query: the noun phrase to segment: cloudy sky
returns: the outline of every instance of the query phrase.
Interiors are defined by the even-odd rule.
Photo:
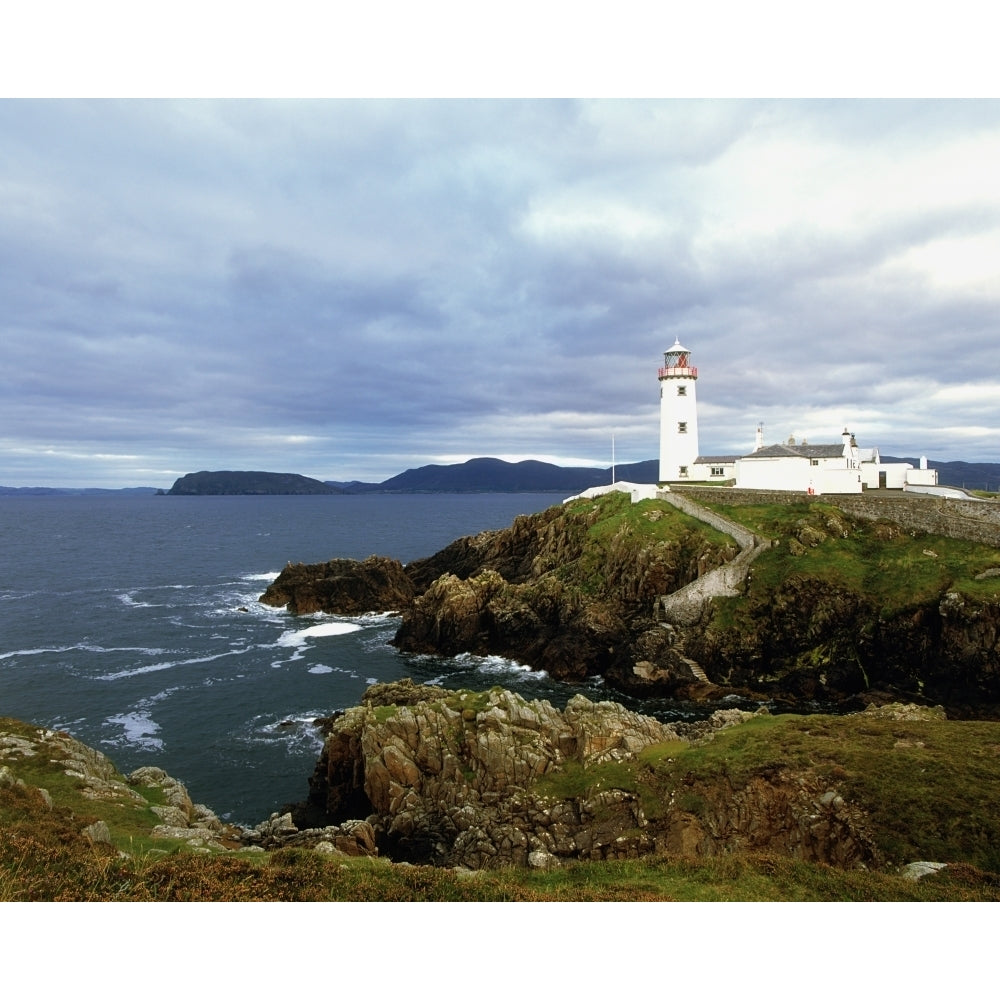
[[[701,452],[749,451],[759,421],[768,444],[791,436],[834,442],[845,426],[885,454],[1000,463],[1000,101],[829,100],[181,100],[174,101],[0,100],[0,485],[169,486],[177,476],[202,469],[264,469],[331,479],[379,481],[411,467],[483,456],[608,466],[613,434],[619,464],[658,455],[658,365],[678,337],[697,364]]]

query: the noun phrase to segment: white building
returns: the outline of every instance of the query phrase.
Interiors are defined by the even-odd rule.
[[[819,494],[859,493],[866,489],[904,489],[908,486],[937,486],[937,471],[928,469],[925,457],[917,470],[908,463],[882,463],[878,448],[859,449],[854,436],[845,427],[839,443],[812,445],[789,438],[785,444],[763,446],[763,427],[758,424],[753,451],[746,455],[706,456],[699,455],[696,389],[698,369],[690,364],[690,351],[677,341],[664,355],[664,365],[659,369],[660,397],[660,447],[659,482],[719,483],[745,489],[777,490]]]
[[[792,437],[786,443],[760,447],[736,461],[736,486],[749,489],[774,489],[818,494],[829,493],[861,493],[864,486],[859,449],[853,435],[845,429],[838,444],[809,445],[805,441],[797,445]]]

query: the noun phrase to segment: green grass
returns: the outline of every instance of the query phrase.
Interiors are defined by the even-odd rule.
[[[669,858],[575,864],[550,872],[503,869],[466,874],[425,866],[397,866],[380,859],[327,859],[313,852],[286,849],[257,859],[234,855],[206,857],[177,854],[154,860],[125,859],[106,851],[76,851],[13,838],[0,831],[0,901],[55,900],[152,901],[531,901],[1000,901],[1000,880],[965,863],[913,883],[889,872],[845,871],[786,858],[757,855],[722,856],[695,862]]]
[[[611,539],[626,534],[632,536],[641,546],[661,541],[670,541],[681,531],[698,530],[709,543],[724,546],[733,544],[733,540],[727,535],[684,513],[665,501],[648,499],[633,504],[628,494],[614,492],[590,501],[578,501],[570,509],[585,509],[585,505],[597,505],[601,512],[601,517],[589,528],[588,537],[601,548],[607,548]],[[654,519],[649,516],[653,511],[657,515]]]
[[[672,788],[680,788],[683,779],[711,783],[723,777],[736,788],[755,776],[778,768],[811,771],[838,788],[845,799],[862,807],[870,817],[876,842],[889,864],[903,864],[917,859],[967,863],[1000,874],[1000,828],[994,819],[1000,810],[1000,724],[991,722],[925,721],[903,722],[859,716],[762,716],[718,734],[713,741],[681,751],[669,765],[658,765],[662,780]]]
[[[766,595],[780,586],[791,574],[804,574],[862,594],[890,614],[936,599],[950,589],[980,600],[1000,600],[1000,576],[977,581],[975,577],[987,569],[1000,566],[1000,549],[983,544],[935,535],[913,534],[855,519],[831,505],[816,502],[785,505],[732,506],[715,502],[706,505],[763,536],[780,542],[777,546],[763,553],[754,564],[752,594]],[[801,535],[804,530],[823,533],[824,539],[793,556],[789,541]]]
[[[680,565],[708,549],[736,549],[731,537],[687,515],[663,500],[645,500],[633,504],[628,494],[613,492],[591,500],[579,500],[567,506],[566,530],[579,533],[579,557],[571,561],[563,560],[553,568],[558,579],[591,597],[604,595],[614,578],[608,569],[620,565],[632,566],[638,560],[661,549],[672,565]]]
[[[537,794],[557,799],[566,799],[591,795],[601,790],[615,788],[630,792],[638,791],[638,780],[635,767],[625,763],[611,761],[592,765],[587,767],[576,761],[568,761],[559,770],[550,772],[539,779],[532,788]]]

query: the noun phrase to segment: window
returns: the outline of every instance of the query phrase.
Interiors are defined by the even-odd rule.
[[[688,466],[684,465],[679,467],[679,473],[680,477],[688,477]]]
[[[724,475],[724,467],[718,466],[712,466],[711,469],[711,476],[718,476],[720,477]]]
[[[686,396],[686,385],[679,385],[677,388],[677,396]]]
[[[678,422],[678,433],[682,434],[687,433],[687,422]]]
[[[819,460],[817,459],[811,459],[810,461],[810,465],[813,466],[818,466],[819,464]]]

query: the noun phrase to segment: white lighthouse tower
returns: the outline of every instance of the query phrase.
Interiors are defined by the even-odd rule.
[[[659,369],[660,397],[660,438],[659,481],[666,482],[687,479],[694,471],[693,467],[699,454],[696,395],[697,368],[690,366],[690,351],[678,341],[664,354],[664,365]]]

